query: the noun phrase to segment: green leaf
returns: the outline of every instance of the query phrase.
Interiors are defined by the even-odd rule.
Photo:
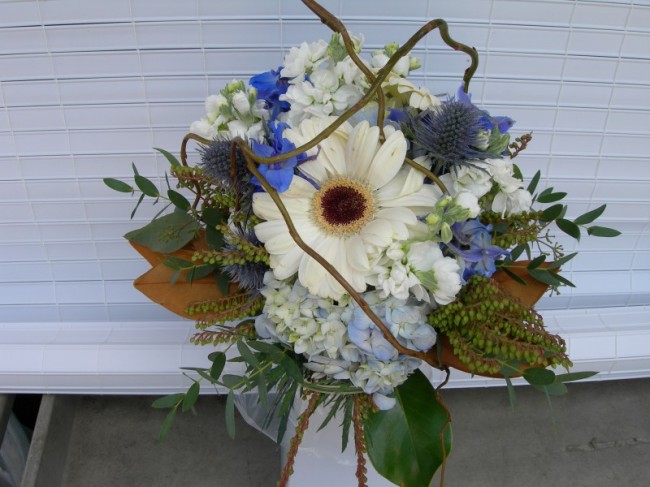
[[[210,368],[210,376],[215,380],[219,380],[220,377],[224,369],[226,362],[226,356],[224,352],[213,352],[210,356],[210,360],[212,360],[212,364]]]
[[[579,241],[580,239],[580,228],[574,223],[569,220],[561,218],[558,218],[556,221],[557,226],[565,233]]]
[[[567,196],[567,192],[556,192],[554,193],[550,193],[546,195],[542,196],[541,194],[537,199],[537,202],[542,203],[550,203],[561,200],[562,199]]]
[[[104,178],[103,181],[105,185],[114,190],[119,192],[130,193],[134,192],[134,188],[130,185],[120,180],[112,178]]]
[[[298,383],[303,383],[303,376],[302,372],[300,368],[294,359],[287,355],[285,355],[281,362],[281,365],[284,369],[288,375]]]
[[[169,189],[168,192],[168,196],[171,202],[179,209],[184,211],[188,211],[191,207],[190,203],[183,195],[176,191]]]
[[[538,268],[544,262],[546,258],[546,255],[542,254],[534,259],[527,265],[527,269],[529,269],[529,270]]]
[[[341,426],[342,430],[342,453],[346,450],[349,439],[349,434],[352,421],[353,412],[353,408],[354,404],[352,400],[346,402],[344,410],[344,415]]]
[[[546,270],[540,269],[527,269],[530,276],[539,281],[550,286],[558,286],[559,282],[557,278],[555,273]]]
[[[532,194],[534,193],[537,186],[541,177],[541,172],[542,171],[538,170],[533,177],[527,188],[528,192]]]
[[[161,409],[173,407],[180,403],[183,399],[185,395],[184,393],[176,393],[156,399],[152,404],[152,408]]]
[[[556,378],[555,374],[552,370],[536,367],[532,367],[525,370],[523,374],[524,379],[532,385],[541,386],[547,386],[554,383]]]
[[[574,220],[575,225],[585,225],[591,223],[599,217],[606,209],[606,205],[605,204],[593,210],[587,212],[581,215]]]
[[[133,219],[138,208],[144,199],[144,193],[142,193],[139,198],[130,216],[131,219]]]
[[[226,402],[225,413],[225,418],[227,431],[229,436],[233,439],[235,438],[235,414],[234,393],[231,391],[229,391]]]
[[[569,254],[549,264],[549,266],[545,269],[550,270],[552,270],[560,268],[563,265],[572,259],[576,256],[577,256],[577,252],[574,252],[576,253]]]
[[[180,162],[176,159],[174,155],[173,155],[169,152],[163,149],[159,148],[153,148],[165,156],[166,158],[169,162],[172,167],[179,167],[181,166]]]
[[[198,381],[195,381],[189,388],[186,394],[182,404],[182,411],[185,412],[191,409],[197,401],[200,389],[200,385]]]
[[[163,216],[153,221],[144,227],[130,232],[125,235],[126,240],[132,240],[154,251],[162,253],[171,253],[181,248],[191,241],[199,230],[199,224],[188,214],[175,212]]]
[[[265,411],[269,409],[268,396],[268,389],[266,379],[262,373],[255,375],[255,382],[257,386],[259,401],[262,407]]]
[[[522,254],[525,250],[527,246],[527,244],[521,244],[511,250],[510,255],[510,257],[512,261],[516,261]]]
[[[557,375],[557,380],[561,382],[569,382],[576,381],[588,378],[594,376],[599,373],[595,371],[585,371],[583,372],[574,372],[562,374]]]
[[[142,192],[144,194],[151,197],[156,197],[161,196],[157,187],[153,182],[146,178],[138,174],[137,173],[134,177],[137,186]]]
[[[510,378],[511,377],[505,376],[504,378],[506,382],[510,405],[513,411],[516,407],[516,395],[514,387]]]
[[[548,395],[562,395],[567,394],[568,390],[565,384],[561,382],[557,381],[551,384],[547,385],[533,385],[534,388],[543,392]]]
[[[513,166],[513,175],[515,178],[520,180],[523,181],[523,175],[520,169],[517,164],[513,163],[512,168]]]
[[[285,434],[290,413],[298,387],[298,383],[294,381],[287,391],[283,396],[282,401],[279,412],[280,419],[276,441],[279,445],[280,444]]]
[[[240,354],[249,365],[255,369],[259,368],[259,362],[257,359],[247,346],[242,340],[237,340],[237,348]]]
[[[161,426],[159,434],[159,441],[164,442],[168,436],[170,430],[177,412],[177,408],[174,408],[169,411],[164,420]]]
[[[407,487],[428,487],[434,475],[451,451],[451,429],[449,416],[436,391],[421,371],[417,370],[404,383],[395,389],[396,404],[392,409],[385,411],[370,412],[364,422],[368,455],[375,469],[383,476],[395,484]]]
[[[244,382],[244,378],[241,376],[230,374],[225,374],[227,375],[223,375],[221,379],[223,383],[227,388],[232,389],[239,386]]]
[[[247,341],[248,346],[262,353],[273,356],[279,354],[283,353],[281,349],[276,345],[260,341]]]
[[[560,281],[563,284],[570,287],[577,287],[573,283],[560,274],[559,273],[555,273],[554,275],[556,279]]]
[[[207,264],[203,265],[193,266],[188,273],[186,277],[188,282],[192,282],[203,278],[208,276],[213,273],[218,266],[215,264]]]
[[[219,289],[225,297],[228,293],[230,284],[230,280],[229,276],[225,273],[221,271],[217,271],[215,274],[215,281]]]
[[[620,231],[606,227],[598,226],[594,226],[587,228],[588,234],[592,236],[603,237],[615,237],[621,235]]]
[[[557,204],[545,209],[542,213],[540,219],[545,222],[549,222],[554,220],[559,217],[562,213],[564,209],[564,205],[560,204]]]
[[[516,274],[510,270],[505,266],[499,268],[502,270],[512,279],[522,285],[527,285],[527,282],[521,277]]]

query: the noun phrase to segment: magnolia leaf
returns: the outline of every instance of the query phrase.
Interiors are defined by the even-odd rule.
[[[606,227],[598,226],[593,226],[588,228],[587,227],[588,234],[592,236],[603,237],[615,237],[620,235],[621,233],[620,231]]]
[[[585,225],[591,223],[597,219],[606,209],[606,205],[605,204],[593,210],[587,212],[581,215],[574,220],[575,225]]]
[[[190,214],[174,212],[163,216],[153,221],[144,227],[130,232],[125,235],[125,239],[134,241],[156,252],[159,252],[164,254],[173,252],[180,249],[193,239],[199,229],[199,225]]]
[[[112,178],[104,178],[103,181],[105,185],[114,190],[119,192],[130,193],[134,192],[134,188],[130,185],[120,180]]]
[[[173,155],[169,152],[163,149],[159,148],[153,148],[156,150],[165,156],[165,157],[169,162],[172,167],[180,167],[181,165],[174,155]]]
[[[368,456],[376,470],[383,476],[395,484],[406,487],[428,487],[434,475],[451,451],[451,429],[449,415],[438,394],[429,381],[420,370],[416,370],[404,383],[396,388],[394,394],[397,401],[392,409],[384,411],[370,412],[364,420]]]

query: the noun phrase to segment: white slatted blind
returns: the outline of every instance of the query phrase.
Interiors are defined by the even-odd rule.
[[[81,347],[87,361],[79,370],[129,372],[113,366],[103,346],[161,343],[175,350],[174,367],[183,360],[178,348],[191,332],[191,327],[152,303],[132,288],[132,280],[148,268],[121,236],[147,222],[158,210],[144,204],[132,222],[127,219],[136,200],[103,187],[102,177],[130,178],[132,161],[144,175],[164,184],[161,176],[169,164],[151,148],[160,147],[176,152],[189,124],[203,115],[203,100],[233,78],[243,78],[280,65],[283,51],[305,40],[329,39],[329,33],[298,0],[85,0],[0,0],[0,370],[11,370],[13,362],[32,353],[39,372],[54,372],[67,354],[48,358],[48,343]],[[634,346],[650,343],[650,245],[650,1],[486,0],[336,1],[323,1],[324,6],[342,17],[351,32],[365,34],[367,51],[391,41],[404,42],[427,18],[447,18],[452,37],[476,47],[482,60],[471,86],[473,100],[496,115],[507,114],[516,119],[515,135],[533,130],[534,142],[517,162],[527,176],[542,168],[545,184],[569,192],[570,217],[608,202],[602,224],[620,229],[624,234],[616,239],[586,238],[580,245],[581,254],[565,271],[579,287],[540,303],[558,329],[585,313],[598,341],[584,359],[639,357]],[[434,31],[414,50],[424,64],[413,78],[436,93],[455,92],[468,62],[464,54],[449,50]],[[629,324],[627,318],[607,322],[625,310],[634,312],[632,339],[615,341]],[[611,344],[602,340],[615,340],[613,352],[597,355]],[[149,325],[157,330],[155,337],[143,331]],[[596,317],[594,308],[609,308]],[[44,346],[33,351],[34,340]],[[567,250],[576,245],[567,238]]]

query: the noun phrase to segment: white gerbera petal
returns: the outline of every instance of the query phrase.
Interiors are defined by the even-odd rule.
[[[360,181],[367,181],[371,164],[376,153],[379,148],[379,130],[377,126],[370,127],[368,121],[363,121],[355,126],[350,136],[349,143],[347,144],[345,156],[346,162],[350,167],[349,175],[354,178]],[[349,164],[352,160],[354,164]]]
[[[407,145],[406,141],[402,132],[396,132],[389,136],[377,152],[370,167],[369,182],[373,189],[381,188],[396,176],[403,164],[406,155]]]

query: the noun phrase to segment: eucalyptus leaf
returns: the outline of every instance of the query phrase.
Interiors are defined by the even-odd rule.
[[[420,370],[416,370],[404,383],[396,388],[394,393],[397,402],[391,410],[370,412],[364,421],[368,455],[375,469],[383,476],[395,484],[406,487],[429,487],[434,474],[443,463],[451,450],[451,428],[449,415],[438,394],[429,381]]]
[[[179,209],[184,211],[188,211],[191,207],[190,202],[181,194],[175,190],[169,189],[168,192],[168,197],[175,207]]]
[[[560,382],[569,382],[576,381],[592,377],[599,373],[595,371],[585,371],[583,372],[573,372],[562,374],[557,375],[557,380]]]
[[[577,256],[577,252],[575,252],[567,255],[549,264],[547,268],[548,270],[552,270],[560,268],[563,265],[568,262],[576,256]]]
[[[555,395],[557,396],[567,394],[568,390],[565,384],[561,382],[557,381],[547,385],[531,385],[536,389],[541,391],[548,395]]]
[[[182,411],[185,412],[189,410],[193,407],[196,402],[198,398],[200,389],[200,385],[198,381],[195,381],[189,388],[186,394],[182,403]]]
[[[138,174],[137,173],[134,177],[135,182],[137,186],[142,192],[144,194],[151,197],[156,197],[160,196],[159,190],[155,184],[151,181],[145,177]]]
[[[576,239],[576,240],[580,240],[580,228],[574,223],[569,220],[562,218],[558,218],[555,223],[563,232]]]
[[[210,355],[216,354],[209,360],[212,360],[212,364],[210,368],[210,376],[215,380],[219,380],[220,377],[224,369],[226,362],[226,357],[225,353],[221,352],[215,352]]]
[[[342,453],[346,450],[349,439],[349,434],[352,421],[353,409],[354,404],[352,400],[346,402],[344,409],[344,415],[341,426],[342,434]]]
[[[538,170],[533,177],[527,188],[527,191],[532,194],[534,193],[537,186],[541,177],[541,172],[542,171]]]
[[[512,168],[513,166],[513,176],[521,181],[523,181],[523,175],[518,165],[514,163],[513,162]]]
[[[501,270],[507,274],[510,278],[522,285],[527,285],[527,282],[521,277],[513,272],[505,266],[504,266],[499,269]]]
[[[229,389],[233,389],[239,386],[244,382],[244,378],[241,376],[231,374],[223,375],[221,379],[224,385]]]
[[[283,353],[281,349],[276,345],[260,341],[248,341],[247,343],[249,347],[254,349],[262,353],[273,356],[279,354]]]
[[[605,203],[599,207],[593,210],[587,212],[581,215],[574,220],[575,225],[585,225],[591,223],[597,219],[604,212],[606,208]]]
[[[173,407],[180,403],[183,399],[185,395],[184,393],[176,393],[156,399],[152,404],[153,408],[161,409]]]
[[[203,278],[208,276],[213,273],[218,266],[215,264],[209,264],[203,265],[193,266],[188,273],[186,277],[188,282],[192,282]]]
[[[233,439],[235,438],[235,412],[234,393],[231,391],[229,391],[226,402],[225,411],[225,416],[226,428],[229,436]]]
[[[592,226],[587,228],[588,234],[592,236],[603,237],[615,237],[621,235],[620,231],[606,227],[598,226]]]
[[[173,212],[163,216],[153,221],[144,227],[130,232],[125,235],[126,240],[132,240],[154,251],[162,253],[171,253],[182,248],[194,238],[199,229],[199,225],[189,214]]]
[[[139,198],[130,216],[131,220],[134,217],[138,208],[144,199],[145,196],[144,193],[142,193]]]
[[[542,196],[541,194],[536,200],[540,203],[550,203],[558,201],[562,199],[567,196],[567,192],[555,192]]]
[[[225,273],[220,270],[215,273],[215,281],[218,287],[222,294],[222,295],[226,296],[228,293],[230,285],[230,280],[229,276]]]
[[[303,383],[303,375],[301,369],[293,358],[287,355],[285,355],[281,361],[281,365],[289,376],[298,383]]]
[[[104,178],[103,181],[105,185],[114,190],[120,192],[128,193],[132,193],[135,189],[130,185],[120,180],[112,178]]]
[[[534,269],[538,268],[541,264],[545,262],[546,256],[547,255],[542,254],[534,259],[527,265],[527,269]]]
[[[167,438],[175,417],[177,412],[177,408],[172,408],[168,413],[165,418],[161,426],[159,434],[159,441],[164,442]]]
[[[554,220],[560,216],[564,210],[565,206],[561,204],[557,204],[547,208],[543,211],[541,215],[540,220],[545,222],[549,222]]]
[[[169,162],[172,167],[179,167],[181,166],[180,162],[176,159],[176,157],[169,152],[163,149],[159,148],[153,148],[156,150],[165,156],[165,157]]]
[[[536,367],[532,367],[525,370],[523,374],[524,379],[532,385],[539,386],[547,386],[554,383],[556,378],[556,374],[552,370],[543,368]]]
[[[550,286],[558,286],[560,283],[555,273],[542,269],[527,269],[530,276],[539,281]]]
[[[247,364],[256,369],[259,368],[259,362],[257,359],[248,347],[242,340],[237,340],[237,348],[241,356],[243,357]]]

